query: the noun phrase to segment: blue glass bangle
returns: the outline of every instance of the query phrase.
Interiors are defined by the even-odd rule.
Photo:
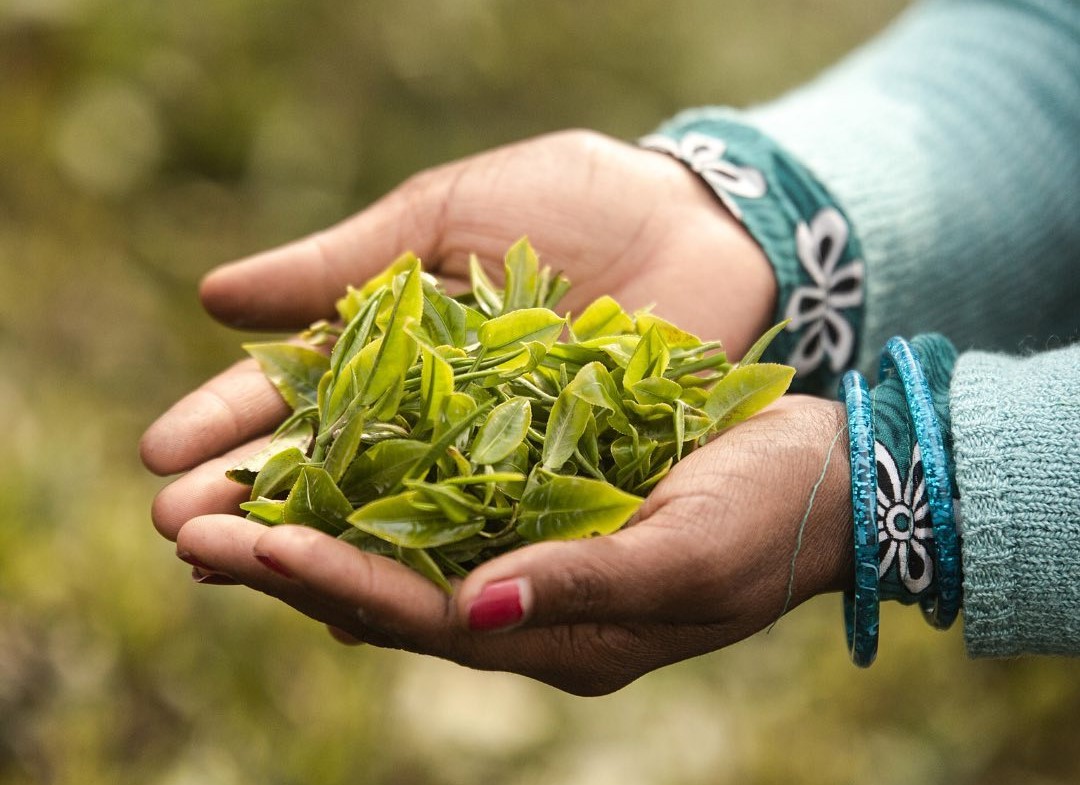
[[[929,387],[919,360],[913,349],[903,338],[895,337],[888,341],[881,358],[879,379],[884,379],[891,367],[895,367],[903,386],[922,460],[936,548],[935,568],[938,592],[936,597],[923,599],[921,606],[930,624],[940,629],[949,628],[958,614],[961,602],[961,576],[959,560],[959,550],[945,448]]]
[[[878,541],[876,521],[877,480],[871,400],[866,380],[857,371],[848,371],[842,378],[841,387],[846,406],[850,447],[851,487],[854,526],[853,530],[855,557],[855,585],[853,590],[845,591],[843,605],[848,646],[853,662],[860,667],[868,667],[875,660],[878,644],[879,618],[879,602]]]

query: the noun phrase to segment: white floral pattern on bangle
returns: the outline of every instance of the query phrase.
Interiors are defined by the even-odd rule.
[[[798,222],[795,234],[797,257],[810,279],[810,285],[797,286],[787,304],[785,318],[791,320],[786,329],[791,333],[805,329],[788,360],[801,376],[815,371],[827,356],[831,372],[838,373],[849,365],[855,348],[855,333],[850,323],[841,313],[842,309],[859,307],[862,303],[864,267],[862,260],[855,260],[843,266],[838,266],[848,242],[849,230],[843,215],[835,208],[827,207],[820,210],[809,223]]]
[[[724,158],[727,147],[726,143],[721,139],[694,132],[688,132],[677,141],[661,134],[653,134],[639,139],[639,145],[645,148],[666,153],[678,159],[704,179],[728,211],[738,220],[742,220],[743,214],[741,209],[732,197],[755,199],[763,197],[767,191],[766,180],[760,171],[751,167],[740,166]]]
[[[882,442],[875,442],[875,455],[878,469],[877,508],[876,513],[878,529],[879,555],[879,577],[884,578],[895,565],[899,580],[905,589],[913,595],[921,594],[931,585],[933,578],[933,558],[926,543],[934,538],[919,445],[915,444],[907,477],[902,482],[896,461]]]

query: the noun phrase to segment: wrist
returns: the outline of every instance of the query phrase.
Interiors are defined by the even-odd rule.
[[[642,146],[674,157],[694,172],[753,239],[769,263],[774,280],[771,301],[777,303],[771,322],[790,320],[768,351],[767,359],[796,367],[796,389],[819,392],[833,389],[841,373],[856,362],[863,307],[864,273],[861,245],[841,206],[802,164],[770,138],[740,120],[732,111],[721,109],[689,110],[663,126],[660,132],[639,140]]]

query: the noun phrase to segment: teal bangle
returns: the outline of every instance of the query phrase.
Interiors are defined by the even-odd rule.
[[[871,665],[877,654],[880,609],[876,512],[877,482],[871,400],[866,381],[857,371],[849,371],[842,377],[841,386],[847,412],[850,448],[851,492],[854,524],[853,533],[855,556],[855,588],[844,592],[843,606],[848,646],[853,662],[861,668]]]
[[[930,389],[917,354],[904,338],[896,337],[889,340],[882,355],[879,376],[882,381],[894,367],[901,380],[920,452],[928,495],[935,545],[936,596],[922,598],[920,604],[928,620],[935,628],[946,629],[951,626],[959,612],[962,594],[959,549],[948,469],[948,460]]]

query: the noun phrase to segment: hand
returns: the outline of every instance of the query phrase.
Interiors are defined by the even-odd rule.
[[[530,545],[480,566],[448,596],[421,576],[389,559],[368,554],[315,530],[290,526],[270,528],[222,512],[231,504],[222,465],[208,464],[166,489],[160,498],[158,522],[167,536],[176,536],[180,556],[200,566],[196,575],[227,576],[287,602],[304,613],[330,625],[337,638],[433,654],[476,668],[516,671],[579,695],[608,693],[661,666],[723,647],[764,628],[788,609],[821,592],[846,588],[852,582],[850,488],[844,411],[839,403],[789,396],[682,460],[645,501],[634,524],[609,537]],[[797,560],[791,568],[800,529],[809,506]]]
[[[217,269],[204,280],[201,293],[206,309],[222,320],[241,327],[297,328],[334,315],[333,305],[348,283],[361,283],[405,250],[412,249],[452,288],[467,281],[467,254],[475,251],[498,281],[502,279],[501,257],[512,243],[526,233],[547,264],[568,274],[574,285],[563,304],[576,311],[601,294],[610,294],[629,310],[655,303],[655,312],[706,338],[723,340],[730,356],[737,358],[769,325],[776,297],[774,276],[762,252],[698,179],[676,160],[589,132],[569,131],[520,143],[422,173],[354,217],[330,229],[281,248]],[[273,428],[287,415],[285,406],[253,362],[245,360],[179,402],[146,432],[141,447],[145,465],[161,475],[184,471]]]

